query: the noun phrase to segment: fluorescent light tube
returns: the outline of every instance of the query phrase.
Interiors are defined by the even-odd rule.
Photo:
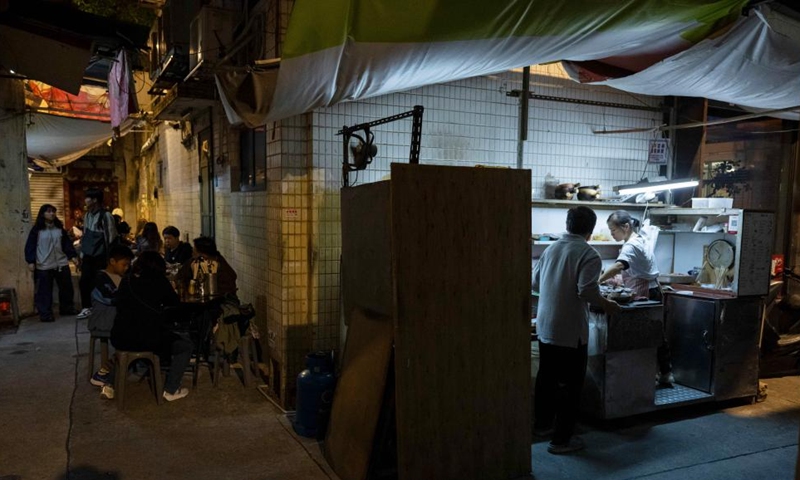
[[[689,180],[684,179],[680,180],[675,180],[649,183],[647,182],[637,184],[618,186],[613,188],[621,195],[629,195],[650,192],[658,192],[666,190],[671,190],[691,187],[695,187],[700,184],[698,180]]]

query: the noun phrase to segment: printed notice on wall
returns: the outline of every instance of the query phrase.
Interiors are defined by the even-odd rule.
[[[299,210],[295,208],[287,208],[283,210],[283,219],[286,220],[295,220],[299,218]]]
[[[648,163],[662,165],[667,164],[667,159],[668,139],[651,139],[650,141],[648,157]]]

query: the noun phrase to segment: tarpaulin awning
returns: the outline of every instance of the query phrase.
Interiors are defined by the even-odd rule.
[[[110,123],[106,122],[38,113],[30,113],[26,134],[26,143],[29,157],[51,166],[61,166],[76,160],[93,148],[109,140],[112,134]]]
[[[622,2],[591,0],[492,2],[481,0],[447,0],[427,1],[385,0],[378,2],[367,0],[296,0],[292,12],[275,92],[267,119],[278,119],[348,100],[364,98],[531,65],[561,60],[589,60],[637,55],[661,55],[685,49],[736,19],[747,0],[701,0],[695,1],[641,0]]]
[[[734,27],[718,38],[709,38],[678,54],[665,59],[642,71],[625,77],[594,81],[602,77],[582,63],[565,62],[565,68],[574,79],[589,83],[609,86],[633,93],[662,96],[666,95],[704,97],[758,109],[778,109],[800,105],[800,23],[768,8],[763,7],[740,19]]]
[[[265,124],[275,89],[278,75],[278,71],[274,69],[265,70],[253,69],[239,70],[222,70],[214,76],[222,104],[229,122],[235,125],[240,123],[250,128],[255,128]]]

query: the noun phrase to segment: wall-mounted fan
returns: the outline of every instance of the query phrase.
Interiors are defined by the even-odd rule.
[[[343,155],[342,170],[344,187],[350,187],[349,172],[365,169],[377,154],[377,147],[374,143],[375,137],[370,128],[406,118],[413,117],[412,126],[409,159],[409,164],[419,164],[422,126],[422,119],[424,107],[420,105],[415,105],[413,110],[353,126],[344,126],[336,133],[343,136]],[[363,131],[362,135],[355,133]]]
[[[363,170],[370,164],[377,153],[377,147],[374,143],[374,134],[369,130],[365,128],[363,137],[355,133],[350,133],[349,147],[351,158],[352,169],[357,170]]]

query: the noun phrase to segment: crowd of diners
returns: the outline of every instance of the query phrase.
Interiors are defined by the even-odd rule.
[[[182,287],[214,274],[217,280],[216,292],[222,301],[237,305],[237,274],[217,249],[214,239],[202,236],[194,239],[192,246],[181,240],[179,228],[170,225],[160,231],[156,223],[142,220],[138,221],[137,232],[134,237],[119,208],[110,213],[103,205],[103,190],[90,189],[85,192],[85,212],[80,216],[74,213],[75,225],[70,232],[66,230],[53,205],[47,204],[41,206],[25,246],[25,258],[35,282],[35,306],[41,322],[53,322],[53,284],[58,284],[59,315],[76,315],[78,319],[86,319],[92,336],[108,338],[115,349],[140,352],[147,351],[156,353],[167,370],[162,396],[169,402],[188,396],[189,390],[181,385],[183,374],[201,343],[208,343],[215,323],[222,311],[221,304],[211,302],[201,311],[192,311],[199,329],[176,329],[176,315],[185,318],[186,313],[180,310]],[[115,372],[111,362],[106,362],[92,375],[91,384],[101,388],[101,398],[113,399],[115,375],[142,374],[141,366],[134,364],[133,372]],[[81,310],[76,309],[69,262],[73,260],[80,271],[79,283]]]

